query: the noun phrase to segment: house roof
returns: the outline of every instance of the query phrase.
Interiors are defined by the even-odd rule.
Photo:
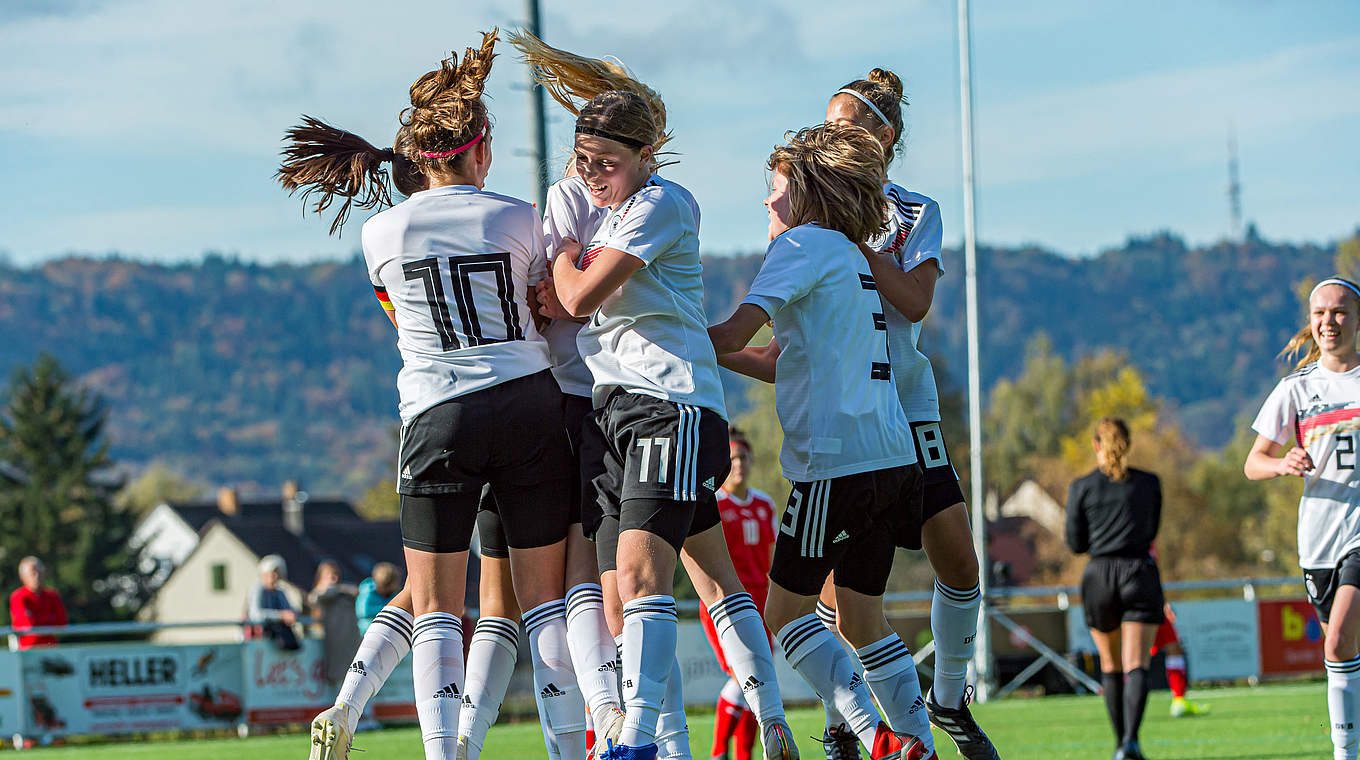
[[[281,556],[287,564],[288,579],[295,585],[304,589],[310,588],[318,566],[324,560],[334,560],[340,565],[342,578],[345,582],[356,583],[369,576],[374,564],[385,561],[404,567],[399,521],[367,521],[357,517],[327,521],[313,519],[306,521],[304,534],[295,535],[286,529],[281,520],[270,517],[248,518],[220,516],[207,522],[200,532],[204,533],[215,524],[220,524],[234,535],[258,557],[274,554]]]
[[[234,516],[222,513],[216,501],[167,503],[191,528],[201,534],[205,526],[214,519],[226,522],[234,520],[272,520],[282,523],[284,502],[280,499],[263,501],[241,501]],[[331,521],[337,519],[363,521],[348,502],[337,500],[307,500],[303,506],[304,527],[310,531],[313,523]]]

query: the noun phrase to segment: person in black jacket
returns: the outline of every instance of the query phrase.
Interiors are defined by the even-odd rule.
[[[1125,421],[1107,416],[1097,424],[1093,443],[1099,467],[1071,484],[1067,504],[1067,542],[1075,553],[1089,553],[1092,558],[1083,575],[1081,590],[1086,621],[1099,652],[1105,701],[1117,743],[1114,760],[1143,760],[1137,736],[1147,699],[1150,652],[1158,628],[1164,619],[1164,598],[1158,569],[1150,551],[1160,523],[1162,498],[1159,478],[1151,473],[1128,467],[1126,461],[1131,438]]]

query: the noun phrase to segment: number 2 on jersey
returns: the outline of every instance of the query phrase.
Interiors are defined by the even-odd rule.
[[[1337,435],[1336,460],[1336,467],[1340,470],[1355,470],[1355,444],[1354,435]]]
[[[513,280],[509,253],[457,255],[447,257],[455,304],[460,324],[455,326],[445,294],[440,258],[434,256],[402,264],[406,281],[422,280],[433,320],[444,351],[474,346],[525,339],[520,327],[518,308],[513,298]],[[489,273],[494,276],[498,302],[484,313],[475,301],[472,276],[479,273]],[[487,337],[483,331],[483,317],[489,325],[502,320],[505,337]]]

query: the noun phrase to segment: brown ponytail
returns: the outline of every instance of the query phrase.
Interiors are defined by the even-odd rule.
[[[1277,356],[1288,359],[1299,356],[1294,366],[1295,371],[1320,359],[1321,351],[1312,334],[1311,316],[1306,318],[1304,326],[1292,336],[1285,346]],[[1360,286],[1347,279],[1334,275],[1327,280],[1337,280],[1350,286],[1346,288],[1356,302],[1357,314],[1360,314],[1360,297],[1355,296],[1356,291],[1360,290]],[[1311,314],[1311,302],[1304,305],[1307,313]],[[1334,285],[1338,283],[1329,283]]]
[[[337,196],[344,198],[330,227],[329,233],[334,234],[343,226],[353,206],[365,209],[391,205],[388,183],[388,171],[382,164],[397,159],[392,149],[379,149],[357,135],[326,124],[310,116],[304,116],[302,123],[285,132],[287,143],[282,151],[283,161],[275,177],[291,196],[301,188],[304,205],[314,192],[320,195],[311,206],[314,213],[321,215],[331,206]]]
[[[1130,433],[1124,420],[1114,417],[1105,417],[1098,422],[1095,429],[1095,439],[1100,447],[1099,470],[1112,480],[1121,481],[1126,480],[1128,471],[1127,460],[1130,443]]]
[[[466,149],[476,139],[490,134],[489,114],[482,100],[486,80],[491,70],[498,31],[484,32],[480,48],[467,48],[460,64],[455,53],[443,60],[440,67],[421,76],[410,88],[410,106],[401,113],[401,123],[409,129],[411,147],[407,155],[423,171],[452,171],[466,158]]]
[[[891,163],[892,157],[902,150],[904,131],[903,106],[907,104],[900,78],[890,70],[875,67],[864,79],[856,80],[846,84],[840,89],[853,91],[865,97],[887,118],[887,125],[893,129],[894,139],[892,150],[886,152],[885,159],[886,163]],[[876,115],[869,113],[873,120],[879,120]],[[861,103],[860,108],[867,111]]]

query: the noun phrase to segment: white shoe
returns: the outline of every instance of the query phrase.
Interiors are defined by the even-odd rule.
[[[311,746],[309,760],[347,760],[352,745],[353,733],[347,722],[348,708],[338,705],[327,709],[316,716],[311,723]]]
[[[595,721],[595,734],[596,742],[590,753],[594,757],[599,757],[605,754],[609,748],[611,742],[617,745],[624,724],[625,712],[617,707],[612,706],[601,716],[592,716]]]

